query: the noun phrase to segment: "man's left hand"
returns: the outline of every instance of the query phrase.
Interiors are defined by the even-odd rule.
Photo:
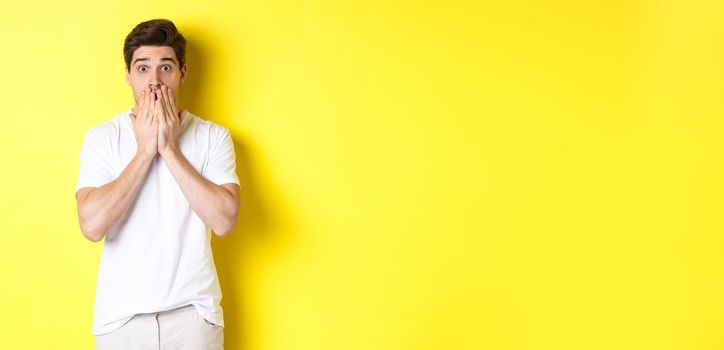
[[[158,126],[158,151],[163,156],[178,149],[178,141],[181,130],[181,121],[175,103],[175,96],[165,85],[161,85],[158,91],[158,98],[155,102],[156,106],[155,110],[157,114]]]

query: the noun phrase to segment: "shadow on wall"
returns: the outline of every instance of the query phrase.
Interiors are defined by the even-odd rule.
[[[205,119],[203,113],[206,109],[203,102],[207,100],[204,87],[204,79],[206,75],[204,72],[205,67],[203,53],[209,51],[204,49],[204,43],[201,39],[197,39],[187,33],[183,33],[187,41],[186,56],[186,62],[188,66],[187,77],[183,84],[183,87],[179,89],[179,104],[196,115]]]
[[[244,140],[231,130],[236,156],[236,171],[240,181],[240,206],[237,224],[233,231],[223,238],[212,235],[212,249],[223,296],[221,304],[224,311],[225,328],[224,333],[225,350],[250,350],[260,345],[252,342],[252,332],[259,335],[261,324],[249,316],[259,313],[246,291],[260,288],[245,282],[253,280],[244,274],[249,270],[247,262],[260,255],[259,250],[279,248],[272,247],[273,241],[279,241],[277,237],[272,237],[275,218],[269,217],[251,165],[256,163],[252,161]],[[202,35],[196,35],[193,27],[183,31],[187,41],[187,58],[189,73],[179,97],[183,107],[204,119],[210,120],[214,110],[218,110],[212,104],[225,102],[212,96],[225,95],[216,85],[213,92],[205,84],[205,78],[213,68],[206,59],[206,54],[217,55],[223,53],[224,47],[208,47],[209,39],[209,34],[206,30]],[[244,86],[233,86],[238,95],[231,103],[240,104],[245,102]],[[232,106],[224,110],[242,110]],[[289,223],[290,218],[284,217],[285,224]],[[260,264],[250,264],[258,268]],[[214,72],[218,75],[225,72]],[[275,203],[275,208],[281,203]]]

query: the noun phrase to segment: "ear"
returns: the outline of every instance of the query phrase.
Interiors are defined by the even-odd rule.
[[[127,69],[124,64],[124,67],[125,79],[128,85],[131,86],[130,79],[130,73],[128,69]]]
[[[188,69],[188,65],[189,64],[185,63],[184,64],[180,71],[180,78],[179,85],[182,85],[184,82],[187,76]]]

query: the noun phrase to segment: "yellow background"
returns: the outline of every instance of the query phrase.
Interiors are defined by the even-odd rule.
[[[201,117],[227,126],[233,134],[242,189],[241,216],[232,236],[212,240],[224,296],[226,349],[724,349],[724,187],[722,102],[724,63],[724,5],[717,1],[269,1],[209,1],[19,2],[4,4],[0,22],[1,69],[0,194],[0,349],[89,349],[96,277],[102,244],[85,240],[78,227],[74,194],[83,132],[133,105],[130,90],[123,78],[122,40],[136,23],[161,16],[173,20],[188,40],[189,81],[182,91],[182,105]]]

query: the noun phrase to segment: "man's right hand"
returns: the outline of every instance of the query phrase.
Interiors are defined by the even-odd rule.
[[[158,122],[154,112],[154,93],[150,87],[142,91],[140,100],[130,114],[137,143],[137,153],[141,153],[148,156],[153,157],[158,153]]]

